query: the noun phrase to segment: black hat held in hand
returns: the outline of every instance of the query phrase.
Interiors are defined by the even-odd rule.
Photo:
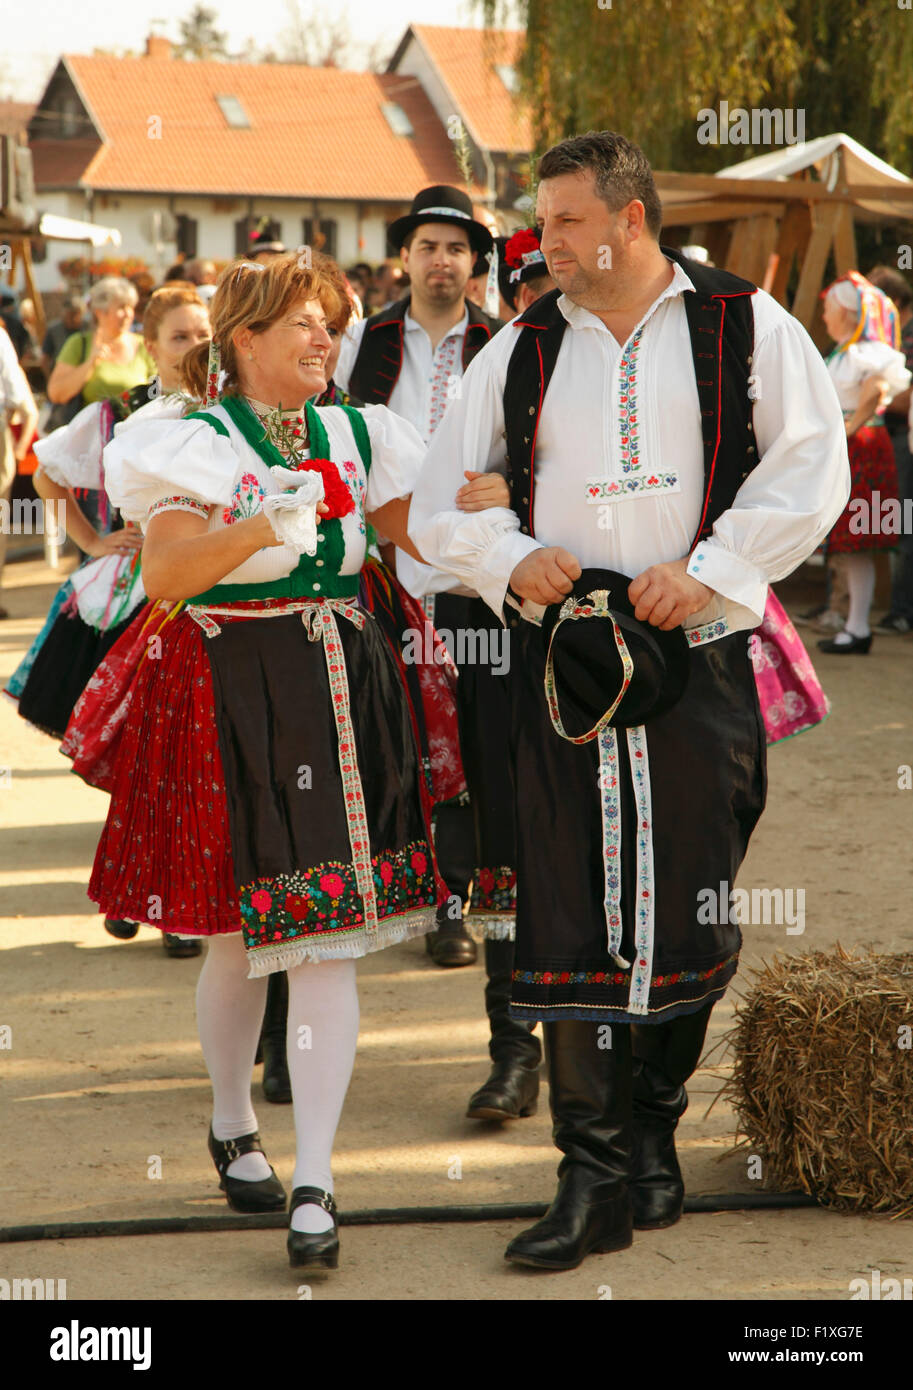
[[[690,669],[688,643],[681,625],[667,632],[636,619],[627,592],[631,579],[611,570],[585,569],[566,600],[546,607],[541,630],[547,653],[545,687],[556,732],[574,742],[589,742],[606,726],[625,727],[641,725],[670,709],[683,695]]]

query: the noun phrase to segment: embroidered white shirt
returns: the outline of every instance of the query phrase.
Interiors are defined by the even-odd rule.
[[[456,388],[450,385],[450,377],[459,380],[463,374],[461,347],[468,323],[468,312],[445,335],[433,351],[428,333],[413,317],[407,307],[404,318],[403,359],[399,376],[387,404],[390,409],[410,422],[428,444],[441,417],[442,409],[455,394]],[[364,332],[372,320],[366,319],[350,325],[344,337],[334,378],[340,388],[346,392]]]
[[[687,555],[700,519],[705,484],[701,418],[683,295],[695,288],[683,268],[673,265],[673,278],[622,345],[600,319],[562,294],[557,303],[568,323],[540,417],[535,459],[534,538],[521,534],[519,517],[504,507],[468,514],[453,509],[452,498],[465,469],[506,472],[502,398],[507,364],[520,332],[510,323],[477,355],[432,442],[411,502],[410,535],[427,560],[474,586],[500,617],[512,569],[538,546],[563,546],[585,567],[609,568],[634,578],[651,564],[673,561]],[[687,625],[696,629],[711,623],[715,634],[760,624],[769,583],[786,576],[815,549],[843,510],[850,488],[845,434],[839,404],[825,364],[801,325],[762,290],[754,294],[753,417],[759,460],[728,509],[690,557],[688,571],[715,591],[712,599]],[[543,610],[525,603],[528,617]]]

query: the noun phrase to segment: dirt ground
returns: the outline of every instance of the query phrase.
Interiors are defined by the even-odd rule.
[[[84,891],[108,798],[76,779],[51,740],[29,729],[5,700],[0,706],[0,1020],[12,1030],[11,1048],[0,1051],[0,1225],[227,1213],[206,1148],[210,1089],[196,1038],[193,992],[199,962],[166,958],[157,931],[145,927],[130,944],[109,938]],[[669,1231],[638,1234],[631,1251],[589,1258],[576,1272],[544,1276],[507,1267],[502,1249],[524,1224],[508,1222],[343,1229],[341,1270],[302,1289],[286,1260],[282,1230],[0,1244],[0,1278],[65,1278],[70,1299],[143,1299],[526,1300],[613,1299],[848,1299],[850,1279],[869,1272],[913,1276],[913,1222],[843,1216],[816,1209],[689,1216]],[[845,944],[893,952],[913,949],[910,898],[913,792],[898,789],[898,767],[913,762],[913,637],[877,637],[870,657],[814,655],[834,710],[823,726],[770,751],[768,807],[753,840],[739,885],[805,888],[806,932],[789,936],[783,926],[748,926],[740,976],[712,1017],[710,1049],[724,1036],[750,967],[773,955]],[[466,1099],[488,1072],[481,966],[443,972],[430,963],[419,940],[371,957],[359,964],[362,1018],[358,1058],[337,1141],[334,1169],[342,1209],[550,1201],[556,1169],[544,1086],[537,1116],[501,1128],[464,1119]],[[726,1051],[719,1047],[693,1080],[679,1145],[689,1193],[752,1192],[745,1153],[728,1156],[735,1121],[723,1102],[708,1110],[726,1072]],[[60,578],[35,557],[7,565],[5,601],[13,616],[0,626],[0,682],[6,680],[39,627]],[[294,1138],[291,1107],[265,1103],[258,1074],[253,1095],[267,1151],[284,1182],[292,1176]],[[779,592],[789,607],[802,607],[820,592],[821,572],[807,569]]]

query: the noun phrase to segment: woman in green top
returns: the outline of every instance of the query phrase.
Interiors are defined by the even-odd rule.
[[[54,404],[65,404],[81,393],[83,405],[116,397],[154,376],[156,368],[145,347],[141,335],[130,332],[138,293],[129,281],[116,277],[105,277],[94,286],[89,295],[89,305],[95,320],[95,330],[89,334],[77,333],[66,339],[48,381],[47,395]]]

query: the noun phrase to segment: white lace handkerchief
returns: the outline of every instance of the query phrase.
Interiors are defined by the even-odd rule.
[[[317,549],[317,506],[324,498],[323,477],[316,470],[305,475],[306,480],[292,491],[263,499],[262,507],[278,539],[299,552],[313,556]],[[282,473],[297,481],[302,478],[302,474],[276,466],[270,471],[275,475]],[[280,482],[285,482],[285,478],[276,478]]]

